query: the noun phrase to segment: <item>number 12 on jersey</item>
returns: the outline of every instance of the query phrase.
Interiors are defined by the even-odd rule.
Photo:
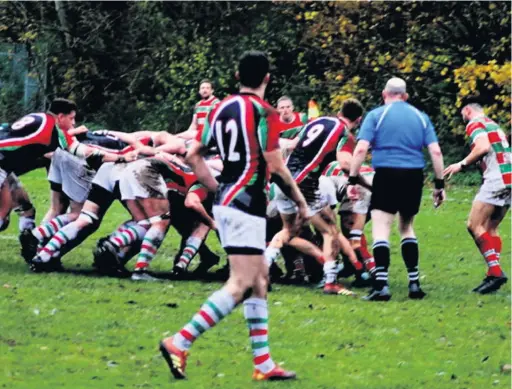
[[[215,126],[216,138],[219,149],[221,155],[224,160],[226,159],[231,162],[235,162],[240,161],[240,153],[235,151],[237,143],[238,133],[238,127],[236,121],[233,119],[229,119],[226,124],[221,121],[216,121]],[[225,153],[224,144],[224,139],[229,140],[229,145],[228,150],[228,154]]]

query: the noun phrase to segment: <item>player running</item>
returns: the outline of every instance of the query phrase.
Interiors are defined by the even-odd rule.
[[[255,366],[253,380],[279,380],[295,378],[295,373],[283,370],[270,357],[268,342],[268,311],[267,304],[268,270],[263,255],[265,247],[265,214],[266,202],[265,189],[267,170],[279,178],[283,190],[295,200],[299,207],[299,215],[305,218],[307,210],[306,202],[283,162],[278,143],[279,134],[273,126],[278,117],[270,105],[262,99],[269,80],[269,62],[264,53],[251,51],[244,53],[239,62],[237,75],[241,84],[240,93],[227,98],[210,114],[209,121],[188,153],[187,159],[201,182],[210,190],[216,193],[213,212],[223,247],[227,252],[231,270],[230,277],[224,287],[212,295],[188,324],[173,336],[162,340],[160,349],[174,377],[180,379],[184,378],[189,348],[196,339],[230,313],[238,303],[244,301],[244,314],[248,323]],[[224,164],[224,168],[217,182],[210,173],[201,155],[204,149],[213,143],[218,146]],[[250,297],[245,299],[250,290]]]
[[[510,207],[511,199],[511,183],[512,179],[511,166],[511,151],[506,136],[499,125],[486,116],[482,107],[475,99],[468,99],[463,105],[461,113],[464,121],[468,123],[466,127],[466,134],[470,138],[471,152],[461,161],[447,167],[444,172],[448,179],[468,166],[479,162],[483,176],[483,183],[473,202],[467,224],[468,230],[487,263],[488,269],[486,276],[480,285],[473,289],[473,292],[484,294],[495,292],[508,280],[500,265],[500,258],[502,243],[498,230],[499,226]]]
[[[310,222],[323,237],[323,251],[310,242],[297,236],[300,231],[294,230],[293,225],[298,209],[282,191],[276,190],[276,202],[283,221],[283,228],[273,239],[266,251],[265,256],[269,264],[273,263],[283,245],[290,245],[300,251],[316,258],[319,263],[323,264],[323,268],[326,279],[324,289],[324,294],[333,294],[354,295],[350,291],[337,283],[337,271],[336,258],[341,244],[345,255],[352,256],[356,262],[355,254],[348,241],[338,232],[332,211],[322,199],[319,184],[320,175],[326,165],[336,159],[337,150],[343,145],[344,137],[350,129],[359,124],[363,110],[361,103],[354,99],[344,101],[339,118],[331,117],[321,117],[309,123],[305,127],[300,135],[298,144],[286,162],[295,180],[308,202]]]

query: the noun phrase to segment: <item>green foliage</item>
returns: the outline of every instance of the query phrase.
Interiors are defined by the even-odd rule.
[[[198,82],[205,77],[214,79],[217,96],[223,97],[237,90],[234,64],[241,53],[249,48],[269,52],[273,65],[268,99],[274,103],[281,94],[290,94],[299,110],[305,110],[308,99],[313,98],[319,102],[323,113],[335,112],[344,98],[355,95],[370,109],[380,104],[380,92],[386,79],[394,74],[405,78],[409,84],[410,101],[431,116],[445,151],[456,155],[456,160],[467,152],[459,110],[460,98],[468,94],[480,94],[486,103],[490,116],[510,130],[510,3],[504,2],[230,2],[7,2],[0,10],[0,39],[6,42],[24,44],[29,54],[32,67],[36,72],[45,67],[48,76],[41,80],[46,101],[58,95],[77,99],[83,121],[103,122],[109,128],[131,131],[142,128],[175,132],[188,127],[197,95]],[[2,112],[6,112],[5,103],[0,103]]]
[[[251,383],[252,359],[247,329],[240,307],[194,344],[187,368],[189,379],[181,382],[173,380],[156,347],[160,339],[176,331],[189,320],[208,296],[222,285],[216,283],[167,281],[160,283],[141,283],[91,275],[92,249],[97,239],[111,232],[129,215],[118,203],[107,214],[97,233],[63,258],[64,266],[76,273],[30,275],[19,253],[15,215],[8,230],[0,234],[2,251],[0,259],[0,363],[0,387],[11,389],[195,388],[200,389],[223,388],[350,389],[415,389],[510,388],[511,377],[499,369],[511,361],[510,306],[510,282],[494,295],[480,296],[469,291],[483,279],[485,266],[477,249],[466,230],[465,221],[476,189],[450,188],[447,203],[435,211],[427,192],[415,225],[421,252],[420,266],[422,285],[429,294],[423,302],[407,300],[407,275],[401,258],[398,237],[393,236],[390,282],[393,299],[388,303],[369,303],[341,296],[324,296],[319,289],[276,285],[269,295],[270,319],[270,345],[273,358],[287,368],[298,371],[299,381],[283,383]],[[48,204],[48,186],[44,171],[36,171],[21,177],[42,219]],[[171,229],[151,267],[155,270],[169,272],[172,266],[171,259],[179,246],[177,234]],[[510,212],[504,221],[502,263],[506,273],[510,275]],[[213,250],[225,257],[212,235],[209,241]]]

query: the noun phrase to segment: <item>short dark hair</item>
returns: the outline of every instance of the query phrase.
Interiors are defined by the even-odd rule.
[[[51,103],[48,111],[53,114],[55,115],[62,114],[70,114],[72,111],[76,111],[77,109],[76,103],[72,101],[67,99],[61,98],[56,98]]]
[[[352,122],[356,120],[362,116],[364,109],[360,101],[354,98],[346,99],[342,104],[341,109],[341,115],[348,119]]]
[[[266,54],[260,51],[247,51],[242,54],[239,60],[238,68],[240,83],[244,86],[252,88],[256,88],[260,86],[269,70],[270,66],[269,61]]]
[[[465,96],[461,101],[461,108],[463,108],[467,106],[471,106],[475,107],[475,105],[478,109],[482,109],[482,100],[480,97],[476,96]]]
[[[212,89],[214,88],[214,84],[213,83],[210,79],[204,79],[200,81],[199,85],[200,87],[203,83],[207,83],[211,85]]]

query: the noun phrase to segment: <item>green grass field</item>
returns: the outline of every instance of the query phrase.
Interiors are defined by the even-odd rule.
[[[252,371],[252,358],[243,315],[239,309],[199,340],[192,349],[188,370],[189,380],[174,382],[157,349],[158,340],[179,329],[195,312],[208,295],[220,287],[218,283],[185,282],[139,283],[129,281],[91,276],[92,249],[97,237],[109,232],[128,216],[118,205],[110,211],[98,233],[62,260],[66,268],[84,270],[84,274],[31,275],[18,253],[17,221],[14,215],[9,229],[0,235],[0,388],[33,389],[54,388],[252,388],[333,388],[372,389],[511,388],[511,374],[501,372],[500,368],[511,361],[511,338],[510,283],[493,295],[481,296],[469,292],[484,276],[483,261],[465,229],[465,222],[476,187],[448,190],[449,201],[440,209],[434,211],[426,191],[422,211],[417,220],[417,234],[420,241],[422,284],[429,294],[424,301],[408,301],[407,296],[407,281],[397,239],[393,240],[390,282],[393,298],[390,303],[369,303],[347,297],[325,296],[315,289],[278,285],[270,295],[270,340],[274,360],[298,372],[299,381],[282,383],[253,383],[250,378]],[[49,189],[42,171],[21,177],[37,207],[39,220],[46,212]],[[171,231],[153,265],[154,270],[169,271],[178,243],[176,232]],[[501,260],[505,270],[510,272],[510,212],[502,228],[504,247]],[[220,254],[220,246],[211,238],[211,245]]]

